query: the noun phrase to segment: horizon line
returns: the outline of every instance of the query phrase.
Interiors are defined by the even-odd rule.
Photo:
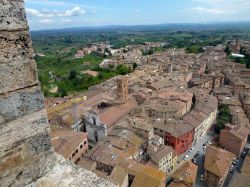
[[[217,22],[181,22],[166,23],[154,24],[140,24],[122,25],[117,24],[107,25],[109,24],[105,25],[89,26],[84,26],[68,27],[56,28],[42,29],[38,29],[36,30],[30,29],[31,32],[48,31],[59,30],[76,29],[85,29],[83,28],[90,29],[97,29],[105,27],[130,27],[147,26],[153,26],[176,25],[204,25],[221,24],[236,24],[249,23],[250,25],[250,21],[219,21]]]

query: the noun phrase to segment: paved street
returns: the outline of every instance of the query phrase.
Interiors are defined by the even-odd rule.
[[[240,158],[236,158],[239,160],[237,164],[236,164],[234,168],[233,173],[231,173],[229,172],[224,184],[223,187],[227,187],[232,178],[235,173],[236,172],[240,172],[241,169],[245,158],[238,157]],[[250,148],[250,143],[249,141],[245,147],[245,151],[248,151]]]
[[[202,137],[201,138],[199,142],[196,146],[194,146],[192,151],[183,154],[178,157],[178,163],[176,168],[179,168],[182,164],[184,162],[183,159],[185,155],[189,155],[189,160],[191,160],[195,155],[198,151],[199,156],[198,157],[198,164],[197,162],[198,168],[196,182],[195,187],[206,187],[205,183],[202,181],[200,179],[201,174],[204,174],[204,169],[203,165],[204,160],[203,162],[202,158],[204,154],[205,156],[205,152],[203,150],[203,144],[207,142],[208,140],[212,140],[215,136],[215,134],[213,132],[209,131]],[[175,171],[173,171],[169,174],[171,174]]]
[[[203,149],[203,144],[207,142],[207,140],[210,140],[212,143],[212,141],[215,136],[214,132],[208,131],[201,140],[198,146],[197,145],[198,149],[196,152],[199,151],[198,161],[197,165],[198,163],[198,169],[197,174],[195,187],[206,187],[207,185],[202,181],[201,180],[201,175],[204,175],[204,163],[203,158],[205,155],[205,151]]]

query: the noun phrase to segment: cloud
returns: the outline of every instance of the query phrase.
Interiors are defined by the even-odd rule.
[[[73,9],[65,11],[66,12],[62,15],[65,16],[77,16],[85,14],[85,10],[84,10],[79,7],[74,7]]]
[[[61,17],[66,17],[79,16],[85,14],[85,10],[77,6],[69,10],[62,11],[54,10],[50,10],[44,9],[40,11],[34,9],[28,8],[26,10],[27,15],[31,17],[40,17],[44,18]]]
[[[191,7],[191,11],[196,12],[211,14],[217,15],[219,14],[223,14],[227,13],[227,11],[222,9],[208,8],[200,6],[192,8]]]
[[[209,13],[220,14],[227,13],[244,12],[249,11],[250,1],[248,0],[193,0],[194,3],[198,3],[198,4],[196,8],[197,11],[200,11],[200,8],[197,7],[200,7],[204,9],[204,11],[205,11]],[[194,9],[195,11],[195,8]]]
[[[49,24],[53,22],[53,20],[49,19],[44,19],[40,20],[40,23],[45,24]]]

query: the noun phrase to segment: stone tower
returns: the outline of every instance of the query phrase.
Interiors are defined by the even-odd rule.
[[[128,85],[128,79],[125,77],[120,77],[122,78],[118,78],[117,81],[117,95],[118,95],[120,99],[127,99],[129,90]]]
[[[51,143],[50,132],[43,97],[38,80],[36,64],[32,57],[33,52],[31,38],[29,33],[29,29],[27,24],[23,0],[0,0],[0,187],[11,186],[49,186],[53,187],[62,186],[89,186],[108,187],[114,185],[107,181],[98,177],[93,173],[81,168],[66,160],[61,156],[54,152]]]
[[[239,53],[241,47],[239,41],[238,37],[235,41],[235,52],[238,53]]]

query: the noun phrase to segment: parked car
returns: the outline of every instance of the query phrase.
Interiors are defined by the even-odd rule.
[[[187,161],[189,157],[189,155],[185,155],[183,159],[183,160]]]
[[[198,151],[194,156],[194,158],[198,158],[199,156]]]
[[[195,164],[199,163],[198,162],[198,160],[194,158],[193,157],[192,162]]]
[[[247,154],[246,150],[245,152],[244,150],[241,155],[241,158],[245,158]]]
[[[230,168],[230,173],[233,173],[234,169],[234,165],[233,164]]]
[[[203,155],[202,158],[203,162],[205,159],[205,155]]]
[[[234,164],[235,166],[238,161],[235,157],[232,162],[233,166]]]

